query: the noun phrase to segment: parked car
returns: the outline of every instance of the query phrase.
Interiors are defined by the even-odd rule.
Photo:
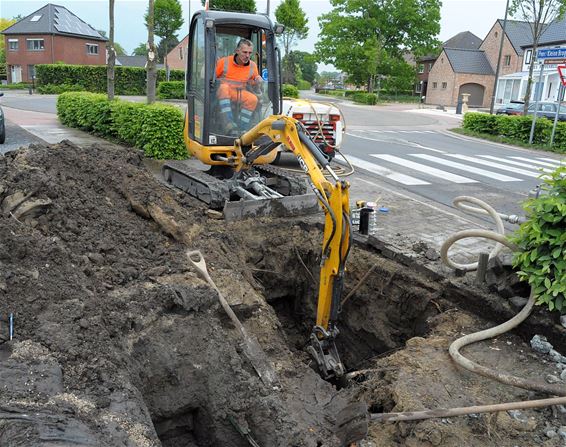
[[[539,102],[537,110],[537,117],[544,117],[554,121],[557,109],[557,104],[550,102]],[[561,105],[558,115],[558,121],[566,121],[566,105]],[[529,115],[533,115],[535,110],[536,103],[529,104],[528,113]]]
[[[504,105],[498,109],[497,108],[496,114],[501,115],[501,114],[512,115],[523,115],[524,103],[516,101],[516,102],[512,101],[512,102]]]
[[[4,144],[6,135],[4,114],[2,109],[0,105],[0,144]],[[0,97],[4,95],[1,91],[0,93]]]

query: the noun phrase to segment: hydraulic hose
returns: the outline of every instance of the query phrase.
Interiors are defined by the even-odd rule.
[[[412,412],[370,414],[370,419],[376,422],[422,420],[426,419],[458,416],[472,413],[495,412],[517,409],[524,409],[566,404],[566,387],[533,381],[502,373],[478,364],[463,356],[460,352],[462,348],[473,343],[496,337],[515,328],[524,321],[530,315],[535,303],[533,289],[526,304],[520,312],[509,320],[497,326],[461,337],[454,341],[449,348],[449,353],[452,359],[460,366],[469,371],[511,386],[533,391],[542,392],[556,397],[531,401],[525,401],[447,409],[427,410]],[[447,258],[447,252],[451,245],[458,240],[468,237],[485,237],[498,242],[500,249],[503,245],[514,251],[518,248],[504,238],[501,219],[501,215],[485,202],[475,198],[462,196],[455,199],[454,204],[458,201],[459,207],[468,211],[491,215],[501,229],[501,233],[482,230],[466,230],[458,232],[447,239],[442,246],[442,259],[448,265],[454,268],[462,268],[468,271],[476,269],[472,264],[463,265],[452,262]],[[462,202],[469,202],[477,204],[480,208],[463,205]],[[513,217],[514,223],[521,222],[522,218]]]

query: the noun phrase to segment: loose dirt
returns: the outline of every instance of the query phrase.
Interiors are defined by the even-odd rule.
[[[350,402],[363,401],[375,412],[475,405],[542,397],[471,375],[452,363],[446,350],[456,337],[489,326],[515,312],[508,301],[474,295],[474,303],[465,302],[465,287],[446,280],[433,280],[359,243],[350,254],[345,292],[351,291],[372,266],[378,265],[343,307],[338,348],[349,370],[364,370],[349,387],[340,389],[318,377],[304,348],[314,321],[322,229],[316,219],[258,219],[229,223],[209,217],[203,204],[163,184],[145,167],[140,152],[110,144],[81,147],[65,142],[54,145],[36,145],[0,156],[0,446],[80,445],[89,446],[340,446],[334,423],[337,413]],[[563,407],[419,422],[372,425],[365,446],[551,446],[564,444],[559,428],[566,423]],[[533,352],[526,341],[535,328],[552,339],[556,350],[561,328],[540,311],[534,326],[467,349],[466,354],[483,364],[537,380],[560,373],[549,359]],[[186,250],[201,250],[211,276],[249,332],[257,338],[279,378],[275,387],[266,387],[244,354],[240,334],[220,307],[216,292],[196,274],[186,256]],[[8,340],[7,315],[14,314],[14,339]]]

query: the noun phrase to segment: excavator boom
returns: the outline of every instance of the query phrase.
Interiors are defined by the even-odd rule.
[[[339,331],[336,325],[343,287],[345,263],[349,253],[351,241],[351,230],[349,202],[349,185],[347,181],[340,180],[330,167],[328,159],[319,147],[315,145],[297,120],[283,115],[274,115],[262,121],[235,141],[234,149],[238,156],[237,171],[250,169],[257,158],[266,150],[260,145],[253,144],[265,135],[273,142],[283,142],[295,155],[302,169],[308,176],[310,185],[325,213],[325,220],[321,259],[320,281],[317,307],[316,324],[311,334],[311,343],[308,350],[316,361],[322,376],[326,378],[341,377],[345,372],[334,343]],[[326,170],[332,181],[328,180],[323,173],[322,169]]]

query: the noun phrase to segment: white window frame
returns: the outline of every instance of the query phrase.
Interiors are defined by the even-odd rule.
[[[506,66],[510,66],[511,64],[511,55],[505,55],[504,60],[504,65]]]
[[[43,38],[27,38],[26,41],[26,47],[28,51],[44,51],[45,49],[45,42]]]
[[[19,39],[8,39],[8,50],[11,51],[18,51],[19,49]],[[15,44],[15,48],[12,47],[12,44]]]
[[[87,43],[86,45],[86,49],[87,55],[98,55],[99,53],[99,45],[97,44]],[[97,51],[90,51],[94,49]]]
[[[419,64],[418,69],[418,73],[420,74],[424,73],[425,68],[424,64]]]

